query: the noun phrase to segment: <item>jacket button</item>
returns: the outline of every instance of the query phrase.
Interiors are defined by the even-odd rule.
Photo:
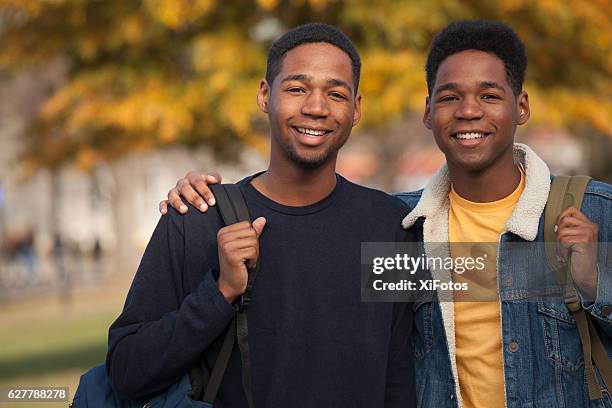
[[[514,341],[509,343],[507,348],[509,352],[515,353],[519,348],[519,344],[516,342]]]
[[[151,407],[150,403],[145,403],[142,408],[151,408]]]
[[[606,317],[608,317],[612,312],[612,308],[609,306],[607,305],[602,308],[602,314]]]
[[[504,285],[507,286],[511,286],[513,284],[513,280],[512,276],[506,276],[503,281]]]
[[[451,399],[449,400],[454,400],[455,396],[454,397],[454,393],[451,393],[449,397]]]

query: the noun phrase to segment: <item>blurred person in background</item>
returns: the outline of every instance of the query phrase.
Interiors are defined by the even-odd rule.
[[[17,284],[32,285],[39,279],[39,266],[36,252],[34,246],[34,232],[32,228],[28,226],[21,226],[5,232],[2,238],[2,256],[6,258],[7,265],[4,277],[0,277],[0,281],[5,280],[5,286],[11,286]]]
[[[530,116],[528,95],[523,86],[527,60],[522,42],[510,28],[502,23],[485,21],[465,21],[450,24],[434,38],[427,59],[426,70],[428,93],[423,120],[447,161],[423,190],[396,194],[413,209],[403,220],[403,227],[412,229],[424,242],[498,242],[499,251],[486,276],[480,276],[496,294],[497,300],[488,302],[428,302],[415,305],[416,335],[414,341],[418,403],[419,407],[522,407],[526,406],[575,407],[612,407],[609,391],[597,371],[597,382],[603,391],[598,399],[591,400],[585,379],[584,358],[577,326],[562,297],[537,301],[509,301],[513,287],[501,289],[501,282],[512,282],[520,268],[507,260],[511,242],[544,242],[544,211],[551,182],[549,167],[527,146],[514,142],[516,127],[526,123]],[[596,243],[609,243],[611,238],[612,185],[593,180],[588,184],[581,210],[571,207],[560,213],[555,226],[557,239],[565,249],[572,248],[572,277],[580,295],[583,309],[593,316],[608,354],[612,353],[612,278],[606,246]],[[160,202],[160,211],[166,214],[168,202],[182,213],[188,211],[180,196],[204,212],[215,201],[206,184],[221,181],[220,174],[190,172],[168,192],[168,200]],[[448,279],[462,280],[448,273]]]
[[[217,208],[207,212],[190,211],[185,214],[173,211],[162,217],[146,249],[120,317],[110,326],[107,365],[112,387],[124,397],[140,398],[161,390],[180,379],[191,367],[201,365],[207,382],[228,325],[247,286],[247,268],[262,263],[248,311],[254,405],[261,407],[365,406],[414,407],[414,366],[410,349],[413,309],[404,304],[362,303],[360,289],[350,283],[359,278],[361,242],[367,241],[399,241],[405,233],[398,221],[408,210],[399,199],[349,182],[335,172],[337,154],[360,119],[362,99],[358,92],[361,59],[350,40],[336,28],[323,24],[308,24],[286,32],[270,49],[266,77],[261,83],[256,102],[270,120],[271,155],[268,170],[245,178],[239,183],[254,221],[223,227]],[[214,406],[241,407],[248,405],[241,379],[241,358],[235,345]]]

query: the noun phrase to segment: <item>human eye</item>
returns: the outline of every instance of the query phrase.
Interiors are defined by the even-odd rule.
[[[438,102],[445,103],[454,101],[458,99],[457,96],[453,95],[443,95],[438,98]]]
[[[330,93],[329,91],[329,96],[335,99],[344,100],[348,99],[342,92],[336,91],[331,91]]]
[[[480,97],[484,100],[497,100],[501,99],[498,95],[491,93],[487,93],[485,94],[484,94]]]
[[[304,88],[296,86],[290,86],[285,90],[288,92],[292,94],[298,94],[305,93],[305,92]]]

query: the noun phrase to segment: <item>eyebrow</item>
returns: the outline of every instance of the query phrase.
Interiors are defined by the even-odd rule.
[[[492,81],[482,81],[477,83],[480,89],[489,89],[493,88],[505,92],[505,88],[496,82]],[[437,94],[444,91],[455,90],[459,87],[457,83],[451,82],[450,83],[446,83],[436,88],[434,94]]]
[[[481,81],[483,82],[479,82],[478,84],[481,89],[488,89],[493,88],[503,91],[501,92],[505,92],[505,89],[501,85],[496,82],[490,81]]]
[[[292,74],[294,75],[289,75],[283,78],[281,82],[298,81],[309,82],[313,80],[313,77],[308,75],[302,74]],[[344,81],[338,79],[330,78],[326,80],[327,84],[331,86],[337,86],[346,88],[348,91],[353,92],[352,88],[349,84]]]
[[[329,79],[326,81],[329,85],[333,86],[337,86],[346,88],[348,91],[353,92],[353,91],[350,85],[345,82],[341,80],[335,79]]]
[[[311,78],[313,77],[302,74],[292,74],[294,75],[289,75],[282,79],[282,82],[293,81],[309,81],[313,79]]]
[[[436,88],[434,94],[437,94],[444,91],[450,90],[454,90],[458,88],[458,84],[456,83],[450,82],[452,83],[446,83]]]

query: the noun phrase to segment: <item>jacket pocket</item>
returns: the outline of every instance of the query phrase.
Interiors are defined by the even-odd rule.
[[[537,304],[538,313],[542,325],[544,346],[547,359],[555,366],[567,371],[577,371],[584,365],[584,361],[579,333],[575,322],[570,312],[562,300],[539,300]]]
[[[414,338],[414,350],[415,358],[421,359],[431,352],[433,344],[432,302],[418,302],[414,304],[415,314],[415,323],[417,334]]]

